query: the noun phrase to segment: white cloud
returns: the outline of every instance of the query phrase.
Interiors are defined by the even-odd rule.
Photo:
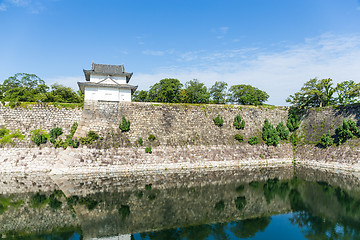
[[[141,52],[146,55],[158,56],[162,56],[166,54],[171,54],[175,51],[171,50],[160,51],[152,50],[145,50]]]
[[[166,77],[172,77],[177,78],[184,83],[194,78],[196,78],[210,87],[216,81],[226,81],[229,85],[242,84],[250,84],[260,89],[266,91],[270,96],[268,103],[278,105],[285,105],[285,99],[291,94],[299,90],[305,82],[314,77],[323,78],[332,78],[335,83],[348,80],[360,81],[360,36],[338,36],[329,34],[325,34],[318,37],[309,39],[305,39],[303,43],[285,48],[281,51],[273,52],[260,49],[234,49],[221,52],[215,52],[197,51],[178,54],[178,63],[182,65],[186,64],[187,66],[160,67],[156,72],[150,73],[135,73],[131,83],[139,85],[139,89],[147,89],[151,85]]]
[[[33,14],[37,14],[44,10],[45,8],[41,2],[40,1],[24,0],[4,0],[0,5],[0,11],[5,11],[10,7],[18,7],[26,9],[31,13]]]
[[[228,32],[229,28],[230,27],[222,26],[224,27],[220,27],[215,29],[211,29],[211,32],[215,33],[217,35],[216,38],[219,39],[223,39]]]

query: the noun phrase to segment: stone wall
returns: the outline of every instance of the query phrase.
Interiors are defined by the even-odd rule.
[[[82,109],[78,108],[70,109],[72,108],[60,108],[50,105],[43,103],[29,105],[26,107],[18,107],[12,108],[3,106],[0,102],[0,127],[4,126],[8,129],[12,131],[18,130],[26,136],[26,139],[23,141],[16,141],[16,147],[33,146],[33,144],[28,140],[32,130],[41,128],[48,131],[55,127],[61,127],[65,134],[69,134],[71,127],[74,122],[79,122],[82,114]]]
[[[84,113],[75,136],[84,136],[91,130],[104,134],[108,133],[108,137],[112,136],[118,139],[125,139],[125,145],[129,145],[135,143],[138,138],[147,139],[150,134],[155,135],[160,145],[176,146],[189,145],[235,145],[234,135],[237,133],[243,134],[246,142],[251,136],[260,136],[263,124],[266,117],[273,125],[277,124],[281,121],[286,122],[288,113],[286,108],[280,107],[274,108],[231,105],[209,105],[175,104],[139,103],[89,101],[84,104]],[[125,133],[121,133],[118,127],[123,115],[131,122],[130,132]],[[246,122],[244,130],[236,130],[233,124],[234,118],[238,113]],[[220,114],[224,121],[223,127],[219,127],[215,125],[213,119]]]

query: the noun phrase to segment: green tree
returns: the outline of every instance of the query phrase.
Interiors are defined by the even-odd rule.
[[[0,99],[5,101],[18,102],[24,101],[29,102],[34,102],[42,99],[42,96],[48,89],[44,81],[34,74],[22,73],[18,73],[6,79],[0,87]]]
[[[287,140],[289,137],[289,131],[286,127],[283,122],[281,122],[277,125],[276,130],[281,140]]]
[[[335,86],[335,91],[337,94],[337,103],[341,105],[353,104],[354,103],[358,102],[358,99],[360,95],[360,84],[355,82],[351,80],[349,81],[345,81],[337,84],[336,88]]]
[[[335,90],[332,86],[332,79],[324,79],[320,80],[316,78],[314,78],[305,83],[301,90],[293,95],[291,95],[285,100],[297,107],[322,107],[331,105],[336,101],[333,97]]]
[[[207,103],[209,102],[210,94],[207,90],[206,86],[202,83],[201,83],[196,79],[195,79],[188,81],[185,85],[185,89],[186,95],[185,102],[190,103]]]
[[[220,104],[225,104],[226,102],[226,98],[227,94],[226,91],[228,84],[225,82],[219,81],[221,82],[215,82],[215,84],[209,89],[210,95],[211,98],[213,103]]]
[[[230,90],[230,101],[236,103],[244,105],[262,105],[269,97],[269,96],[266,92],[254,87],[250,85],[235,85],[230,87],[229,92]]]
[[[175,103],[179,102],[179,93],[183,85],[182,85],[178,79],[171,79],[165,78],[167,79],[163,79],[158,83],[157,83],[150,87],[150,89],[148,93],[147,100],[151,102],[160,102],[171,103]]]
[[[56,84],[51,85],[51,91],[44,94],[44,98],[41,100],[44,102],[53,102],[72,103],[80,103],[84,101],[83,94],[79,95],[79,92],[75,92],[74,90],[69,87],[64,86],[60,84],[54,83]]]
[[[329,129],[325,135],[324,133],[320,139],[320,143],[323,147],[327,148],[327,147],[332,145],[333,144],[333,140],[334,140],[331,136]]]
[[[137,102],[146,102],[147,100],[148,92],[144,90],[140,90],[142,91],[136,91],[132,96],[132,101]]]

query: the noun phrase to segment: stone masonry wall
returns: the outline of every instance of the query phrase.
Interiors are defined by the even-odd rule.
[[[76,136],[85,136],[89,130],[109,135],[128,140],[133,144],[140,137],[146,140],[150,134],[155,135],[159,144],[164,145],[176,146],[189,145],[231,145],[235,144],[234,135],[237,133],[243,134],[246,142],[251,136],[260,136],[263,124],[266,117],[274,125],[281,121],[286,122],[287,118],[287,109],[280,107],[272,109],[264,107],[243,106],[231,105],[208,105],[174,104],[136,103],[122,103],[89,101],[85,103],[83,116],[80,122]],[[121,133],[118,127],[123,115],[131,122],[130,132],[125,133]],[[246,122],[244,130],[236,130],[233,124],[234,118],[238,113]],[[224,123],[222,127],[215,126],[213,119],[219,115],[223,117]]]

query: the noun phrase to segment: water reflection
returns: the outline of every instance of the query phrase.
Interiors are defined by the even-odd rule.
[[[258,237],[260,232],[265,232],[261,239],[266,239],[266,232],[271,228],[274,215],[295,212],[290,215],[289,222],[301,231],[304,239],[360,239],[360,180],[354,176],[316,172],[306,169],[299,169],[271,168],[258,168],[260,169],[217,171],[209,172],[159,173],[146,176],[123,175],[119,176],[63,176],[55,178],[56,184],[49,183],[52,187],[44,188],[44,178],[41,185],[24,179],[6,176],[2,179],[9,179],[22,184],[9,183],[16,188],[7,187],[0,196],[0,233],[3,238],[10,239],[95,239],[105,237],[122,235],[122,239],[235,239]],[[20,190],[30,190],[25,193]]]

